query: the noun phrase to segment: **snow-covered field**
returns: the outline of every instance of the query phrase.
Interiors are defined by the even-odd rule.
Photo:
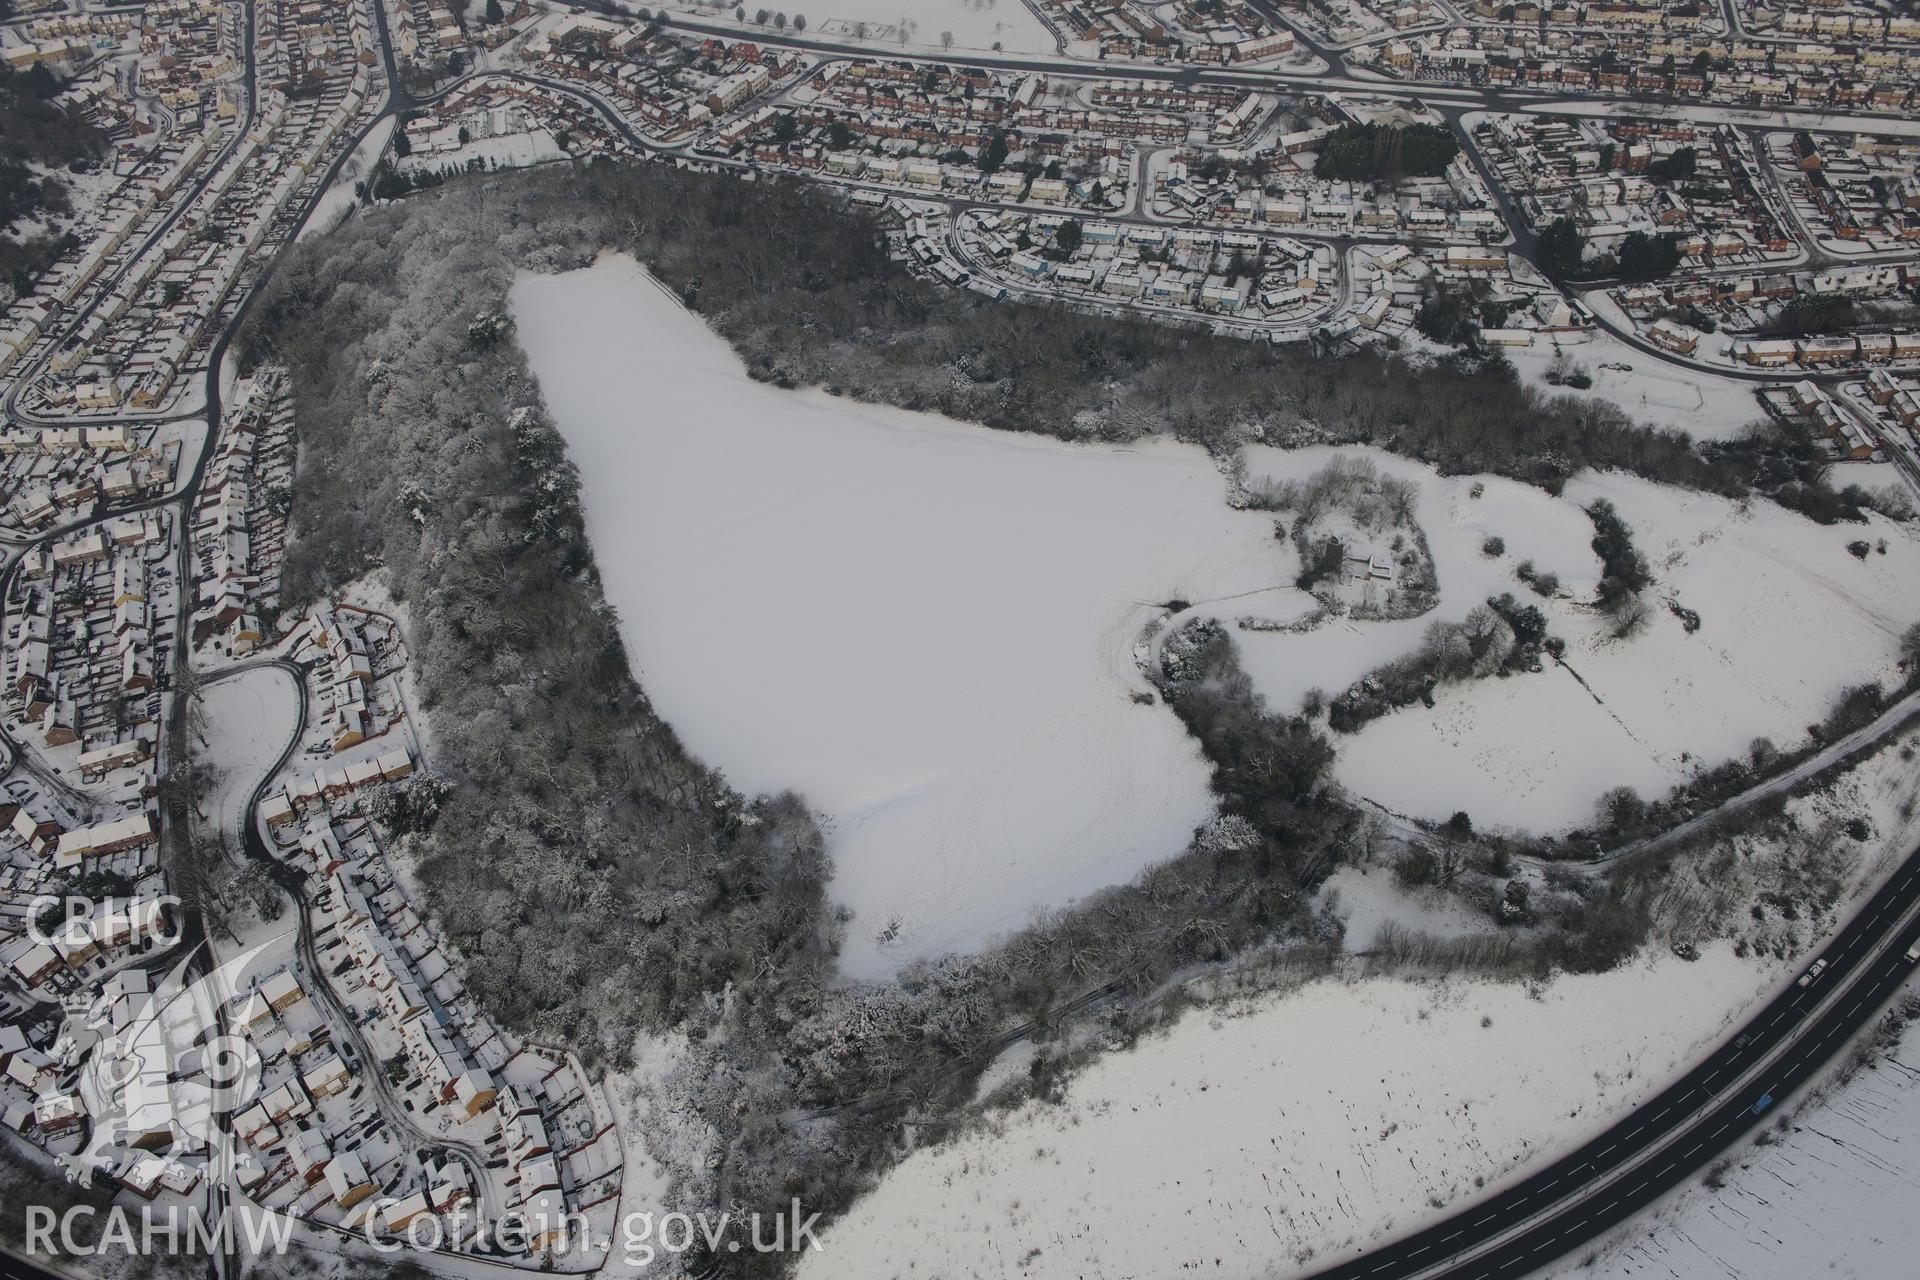
[[[1350,952],[1364,952],[1373,946],[1384,926],[1391,923],[1404,930],[1443,939],[1495,933],[1500,929],[1486,910],[1475,911],[1455,896],[1433,888],[1407,890],[1395,885],[1392,870],[1384,863],[1368,867],[1342,866],[1322,884],[1315,906],[1339,919],[1346,928],[1344,946]]]
[[[477,159],[489,167],[507,169],[528,167],[564,158],[567,154],[558,144],[551,130],[539,129],[526,132],[476,139],[450,151],[426,155],[416,154],[400,164],[399,168],[402,173],[431,172],[449,169],[459,170]]]
[[[1576,332],[1536,331],[1531,347],[1500,349],[1522,381],[1547,395],[1606,401],[1621,408],[1634,422],[1682,432],[1701,440],[1731,439],[1768,418],[1755,393],[1756,384],[1701,368],[1685,367],[1655,358],[1598,327]],[[1414,330],[1402,335],[1402,345],[1410,354],[1435,359],[1451,354],[1453,348],[1434,343]],[[1546,375],[1557,368],[1563,373],[1585,372],[1593,381],[1586,391],[1548,382]],[[1584,301],[1608,313],[1615,322],[1631,329],[1632,321],[1598,291],[1584,296]]]
[[[1741,1280],[1795,1280],[1816,1275],[1837,1280],[1877,1280],[1911,1274],[1920,1251],[1920,1219],[1911,1210],[1920,1193],[1920,1164],[1912,1156],[1920,1144],[1920,1032],[1910,1026],[1891,1053],[1820,1101],[1795,1114],[1791,1132],[1772,1131],[1772,1145],[1745,1147],[1717,1191],[1696,1184],[1617,1234],[1592,1265],[1564,1265],[1550,1273],[1559,1280],[1686,1280],[1707,1276]]]
[[[1559,979],[1543,988],[1478,981],[1327,980],[1235,1010],[1205,1009],[1188,1015],[1165,1034],[1100,1059],[1069,1083],[1064,1104],[1026,1103],[997,1126],[912,1155],[824,1237],[824,1250],[804,1262],[801,1276],[1085,1277],[1157,1279],[1193,1270],[1230,1280],[1328,1264],[1431,1217],[1431,1207],[1493,1186],[1551,1146],[1568,1146],[1644,1096],[1726,1029],[1737,1010],[1780,977],[1737,959],[1722,944],[1691,965],[1665,957],[1607,975]]]
[[[253,790],[287,745],[297,723],[298,691],[291,674],[275,668],[259,668],[226,677],[206,686],[199,699],[206,738],[197,745],[197,758],[212,771],[213,781],[205,805],[237,856],[245,819],[244,807]]]
[[[1685,432],[1697,439],[1729,439],[1767,418],[1754,393],[1753,384],[1663,362],[1599,329],[1576,335],[1538,334],[1534,348],[1505,350],[1521,376],[1547,393],[1611,400],[1638,422]],[[1586,371],[1594,385],[1586,392],[1547,383],[1543,375],[1562,358]]]
[[[1443,598],[1437,611],[1396,623],[1336,620],[1308,633],[1237,632],[1247,668],[1275,704],[1293,707],[1310,687],[1334,694],[1374,667],[1414,648],[1430,620],[1457,620],[1490,595],[1505,591],[1545,608],[1552,632],[1568,640],[1566,662],[1588,686],[1552,662],[1541,673],[1443,687],[1432,710],[1414,704],[1341,739],[1337,777],[1354,790],[1402,814],[1442,818],[1464,807],[1479,823],[1559,830],[1589,819],[1598,794],[1620,784],[1658,795],[1699,768],[1745,754],[1755,737],[1770,736],[1781,748],[1797,744],[1843,687],[1869,678],[1897,684],[1897,640],[1920,615],[1920,537],[1876,516],[1870,525],[1819,526],[1766,501],[1745,504],[1619,475],[1581,475],[1556,499],[1537,489],[1493,478],[1444,477],[1418,464],[1369,451],[1378,467],[1420,484],[1418,518],[1428,537]],[[1583,507],[1604,496],[1627,522],[1657,581],[1645,594],[1654,611],[1645,632],[1627,642],[1612,641],[1589,601],[1600,570]],[[1333,450],[1274,451],[1250,450],[1252,475],[1302,477],[1321,467]],[[1559,575],[1565,599],[1542,602],[1513,576],[1523,559]],[[1664,605],[1669,598],[1701,614],[1702,628],[1690,636]],[[1846,548],[1860,538],[1888,549],[1857,559]],[[1489,534],[1504,538],[1505,554],[1490,559],[1481,548]],[[1235,606],[1224,618],[1260,612]]]
[[[1287,451],[1261,447],[1247,450],[1251,478],[1307,479],[1337,456],[1368,458],[1385,474],[1404,478],[1419,486],[1415,517],[1427,536],[1442,596],[1438,608],[1417,618],[1383,622],[1338,620],[1304,633],[1236,631],[1244,664],[1262,692],[1278,707],[1292,709],[1314,687],[1333,695],[1374,668],[1417,647],[1422,634],[1433,620],[1458,621],[1493,593],[1527,590],[1512,577],[1515,563],[1531,558],[1540,570],[1557,573],[1568,592],[1591,594],[1601,570],[1589,547],[1593,529],[1584,512],[1528,486],[1494,477],[1441,477],[1432,468],[1378,450],[1324,447]],[[1246,617],[1288,620],[1310,602],[1291,588],[1273,600],[1196,602],[1195,612],[1230,620]],[[1481,546],[1489,534],[1506,537],[1510,554],[1500,561],[1483,556]],[[1469,496],[1475,482],[1484,486],[1479,500]]]
[[[1227,510],[1220,476],[1199,453],[1164,442],[1132,449],[1073,447],[751,382],[728,347],[627,261],[610,258],[588,272],[520,281],[513,298],[524,341],[583,475],[595,548],[646,688],[693,748],[749,792],[795,786],[826,814],[837,868],[835,895],[855,911],[845,958],[853,974],[881,974],[916,956],[967,947],[1179,850],[1209,809],[1204,765],[1171,715],[1143,704],[1131,647],[1159,601],[1184,597],[1203,615],[1297,620],[1312,603],[1290,585],[1298,565],[1265,516]],[[1442,596],[1436,611],[1400,622],[1336,620],[1304,633],[1236,631],[1248,672],[1277,707],[1293,708],[1311,687],[1332,693],[1415,646],[1432,620],[1457,620],[1494,593],[1536,599],[1513,575],[1522,559],[1560,577],[1563,597],[1543,604],[1586,688],[1563,668],[1442,688],[1435,708],[1408,707],[1340,740],[1339,779],[1396,812],[1442,818],[1463,807],[1480,823],[1557,830],[1586,820],[1599,793],[1621,784],[1657,795],[1698,767],[1740,755],[1762,734],[1790,746],[1848,682],[1893,676],[1898,634],[1920,616],[1920,542],[1891,523],[1823,528],[1765,502],[1743,505],[1621,476],[1581,476],[1561,498],[1497,477],[1451,477],[1374,450],[1252,450],[1251,475],[1304,478],[1344,451],[1413,481]],[[1587,605],[1600,571],[1583,505],[1604,496],[1618,506],[1657,577],[1650,626],[1630,643],[1612,641]],[[1663,605],[1669,596],[1703,616],[1692,636]],[[1857,560],[1845,546],[1862,535],[1889,548]],[[1502,556],[1482,553],[1489,535],[1506,540]]]
[[[1605,1128],[1728,1035],[1748,1007],[1792,981],[1801,957],[1740,959],[1723,939],[1688,964],[1655,947],[1614,972],[1522,982],[1370,976],[1350,963],[1346,976],[1193,1009],[1163,1032],[1099,1058],[1067,1082],[1063,1103],[1025,1102],[944,1144],[911,1154],[824,1237],[824,1252],[802,1266],[803,1280],[849,1275],[1145,1280],[1193,1271],[1230,1278],[1318,1271],[1371,1244],[1399,1236],[1512,1181]],[[1824,936],[1920,834],[1912,767],[1896,743],[1790,809],[1805,831],[1844,816],[1867,816],[1873,832],[1834,911],[1806,924]],[[1342,868],[1323,890],[1322,903],[1337,893],[1353,947],[1385,917],[1434,933],[1459,935],[1487,927],[1454,903],[1396,889],[1384,867]],[[1856,1192],[1882,1206],[1910,1192],[1911,1176],[1876,1175],[1871,1158],[1857,1162]],[[1811,1271],[1677,1266],[1671,1274],[1786,1280]],[[988,1074],[995,1086],[1021,1078],[1036,1046],[1019,1043]]]
[[[1121,880],[1180,850],[1211,811],[1205,764],[1174,715],[1146,704],[1132,649],[1157,602],[1270,592],[1294,572],[1267,519],[1226,507],[1224,480],[1201,452],[1167,443],[1132,449],[1077,447],[752,383],[729,348],[625,259],[607,259],[590,271],[522,279],[512,294],[520,335],[583,477],[593,546],[645,688],[692,749],[748,792],[795,787],[828,816],[837,897],[855,910],[843,960],[853,974],[885,973],[910,957],[970,946],[1025,922],[1033,910]]]
[[[1138,704],[1134,644],[1159,603],[1179,596],[1220,617],[1299,617],[1294,557],[1265,516],[1228,510],[1217,470],[1200,454],[1162,442],[1136,449],[1074,447],[752,383],[729,348],[624,258],[586,271],[519,280],[512,299],[521,337],[584,479],[593,545],[645,687],[691,747],[748,790],[796,786],[827,814],[837,895],[855,910],[847,961],[853,974],[883,974],[909,957],[966,946],[1177,850],[1209,809],[1203,763],[1165,708]],[[1026,1104],[972,1133],[909,1157],[831,1233],[807,1275],[1159,1277],[1192,1268],[1227,1277],[1327,1263],[1415,1224],[1603,1126],[1724,1035],[1743,1008],[1790,977],[1792,959],[1740,960],[1720,941],[1690,965],[1660,953],[1612,973],[1536,984],[1345,977],[1198,1011],[1071,1079],[1064,1105]],[[1625,781],[1652,790],[1767,733],[1790,743],[1844,682],[1891,673],[1896,636],[1920,611],[1920,546],[1896,526],[1821,528],[1764,502],[1745,506],[1615,475],[1580,477],[1561,498],[1495,478],[1449,477],[1375,452],[1381,470],[1412,478],[1443,596],[1436,612],[1407,622],[1340,622],[1300,634],[1237,631],[1250,673],[1282,707],[1316,685],[1332,691],[1502,590],[1523,558],[1563,580],[1549,615],[1591,693],[1559,670],[1443,690],[1437,709],[1401,711],[1342,741],[1341,778],[1401,810],[1548,826],[1584,818],[1599,790]],[[1703,615],[1696,635],[1663,609],[1631,644],[1608,642],[1583,606],[1600,573],[1582,505],[1604,496],[1618,506],[1666,595]],[[1381,870],[1347,869],[1326,887],[1358,948],[1389,918],[1442,934],[1486,927],[1445,900],[1409,904]],[[1253,450],[1254,476],[1309,476],[1336,452]],[[1908,841],[1912,825],[1882,796],[1871,801],[1877,840]],[[1018,1079],[1034,1046],[1020,1045],[991,1079]],[[1845,544],[1862,536],[1888,547],[1857,560]]]
[[[1006,52],[1051,53],[1057,49],[1052,35],[1021,0],[826,0],[817,8],[796,0],[800,7],[784,9],[790,20],[798,13],[806,18],[808,33],[856,36],[856,25],[864,25],[868,43],[944,48],[943,33],[952,34],[952,48],[990,50],[997,44]],[[670,0],[666,7],[709,19],[732,16],[735,3],[700,3],[696,0]],[[747,15],[752,18],[760,6],[747,5]]]

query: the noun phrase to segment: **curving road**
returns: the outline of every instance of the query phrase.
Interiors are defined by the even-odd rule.
[[[187,619],[191,609],[190,522],[192,506],[204,484],[222,416],[222,367],[234,335],[244,322],[275,264],[267,261],[207,353],[204,406],[195,413],[127,415],[89,419],[89,425],[144,424],[205,416],[209,426],[187,479],[174,493],[132,504],[103,506],[90,515],[37,535],[35,541],[46,541],[117,515],[177,507],[175,534],[175,579],[180,594],[170,661],[156,665],[163,671],[186,671],[189,657]],[[412,102],[398,77],[383,4],[373,5],[390,96],[382,108],[350,135],[289,224],[287,243],[297,236],[360,143],[375,126]],[[189,957],[189,973],[198,978],[210,971],[214,957],[200,913],[184,910],[178,953]],[[15,764],[76,804],[91,809],[92,799],[71,786],[0,729],[0,738]],[[166,706],[161,769],[173,751],[185,754],[185,714],[179,697],[170,697]],[[256,112],[255,11],[253,0],[247,0],[244,48],[247,52],[244,80],[248,122]],[[234,1196],[230,1176],[209,1178],[211,1208],[216,1221],[225,1217]],[[212,1255],[207,1262],[214,1280],[229,1280],[240,1273],[241,1259],[230,1251]],[[8,1250],[0,1260],[0,1273],[46,1278],[49,1273]],[[248,814],[256,807],[259,795],[298,744],[301,730],[296,730],[284,753],[249,796]],[[169,216],[169,226],[189,206],[227,157],[224,153]],[[275,660],[270,663],[291,671],[301,692],[301,726],[306,714],[303,674],[297,665]],[[11,586],[19,557],[11,557],[0,579],[0,603]],[[31,379],[29,369],[19,378],[2,409],[13,409],[12,399]],[[239,664],[211,678],[218,679],[262,664]],[[38,422],[30,415],[16,414],[22,422]],[[435,1136],[436,1145],[453,1146]]]
[[[298,930],[295,955],[308,976],[307,989],[316,992],[331,1014],[331,1024],[342,1029],[351,1041],[359,1064],[358,1078],[367,1084],[379,1113],[396,1135],[410,1135],[416,1148],[440,1148],[466,1164],[484,1214],[491,1188],[485,1172],[487,1154],[479,1143],[426,1129],[393,1092],[379,1059],[366,1041],[358,1019],[334,989],[329,971],[322,962],[315,943],[307,874],[275,856],[260,831],[256,815],[263,797],[286,769],[304,738],[310,715],[310,700],[303,666],[284,657],[266,657],[233,666],[206,680],[210,684],[261,669],[276,669],[291,675],[298,698],[292,733],[277,757],[244,798],[238,831],[244,855],[260,863],[276,884],[294,901]]]
[[[1508,1190],[1467,1207],[1444,1221],[1321,1272],[1325,1280],[1381,1280],[1430,1276],[1458,1280],[1491,1280],[1525,1274],[1604,1232],[1689,1177],[1768,1118],[1751,1110],[1762,1094],[1781,1099],[1813,1077],[1896,992],[1912,970],[1902,953],[1920,934],[1909,911],[1920,899],[1920,852],[1916,852],[1834,939],[1825,953],[1831,967],[1816,986],[1788,989],[1764,1006],[1738,1035],[1653,1099],[1574,1152]],[[1445,102],[1455,115],[1473,105],[1494,109],[1525,106],[1528,99],[1441,86],[1394,86],[1330,76],[1293,78],[1266,73],[1196,73],[1188,69],[969,57],[966,63],[1076,75],[1117,74],[1147,79],[1209,81],[1274,88],[1325,88]],[[313,944],[303,876],[273,858],[251,817],[260,797],[297,748],[308,712],[303,674],[297,664],[274,658],[233,668],[214,679],[267,663],[293,673],[300,690],[299,726],[279,759],[249,795],[242,838],[247,855],[264,859],[301,905],[299,953],[323,996],[358,1043],[359,1028],[327,983]],[[470,1165],[485,1163],[478,1147],[421,1130],[392,1096],[378,1070],[363,1071],[382,1113],[402,1131],[418,1134],[420,1143],[450,1150]],[[221,414],[220,369],[231,338],[257,296],[258,281],[208,355],[206,417],[216,425]],[[382,6],[375,6],[388,73],[389,100],[367,128],[412,102],[395,69]],[[211,458],[211,431],[187,483],[178,494],[125,509],[136,510],[179,504],[183,525]],[[844,45],[766,34],[756,40],[846,56]],[[594,95],[584,95],[638,147],[654,153],[672,149],[644,142]],[[316,202],[365,133],[364,128],[334,163],[313,196]],[[733,29],[673,19],[674,28],[737,36]],[[186,661],[186,628],[178,626],[175,638],[175,670]],[[47,1273],[14,1257],[5,1271],[39,1277]],[[187,538],[179,538],[179,581],[186,589]],[[312,200],[295,221],[296,230],[312,213]],[[474,1167],[476,1187],[487,1186],[483,1168]],[[375,1063],[361,1042],[363,1067]]]
[[[110,278],[99,280],[90,286],[84,304],[62,318],[65,322],[60,341],[69,337],[182,219],[244,143],[256,120],[258,106],[256,62],[252,54],[257,36],[255,0],[245,0],[244,48],[248,50],[243,76],[245,110],[225,148],[205,166],[186,194],[178,196],[160,224],[124,260]],[[21,370],[0,402],[0,411],[25,424],[54,427],[69,425],[61,416],[44,417],[18,407],[19,396],[34,382],[59,340],[34,364]],[[161,416],[135,414],[122,419],[100,421],[102,426],[118,420],[149,423],[174,420]]]
[[[1820,953],[1829,965],[1824,975],[1808,987],[1790,986],[1759,1009],[1736,1034],[1676,1082],[1576,1150],[1499,1194],[1470,1203],[1438,1223],[1314,1274],[1313,1280],[1507,1280],[1529,1273],[1598,1237],[1684,1182],[1767,1121],[1794,1091],[1814,1079],[1860,1030],[1873,1021],[1915,970],[1903,952],[1920,941],[1920,854],[1917,848]],[[1756,1111],[1762,1097],[1773,1101]]]
[[[748,39],[759,45],[800,50],[833,57],[936,62],[1014,72],[1026,71],[1077,78],[1100,77],[1221,85],[1269,91],[1315,91],[1389,98],[1418,99],[1430,105],[1457,104],[1469,110],[1532,110],[1583,115],[1582,105],[1592,94],[1570,95],[1563,91],[1487,88],[1443,82],[1395,81],[1329,73],[1294,74],[1276,70],[1237,70],[1189,65],[1024,56],[978,51],[889,50],[849,45],[826,37],[774,30],[749,31],[736,24],[716,23],[658,10],[658,18],[670,29],[731,40]],[[1727,112],[1754,110],[1712,100],[1664,95],[1606,98],[1609,110],[1642,110],[1654,108]],[[1911,114],[1899,111],[1820,112],[1821,122],[1813,132],[1852,133],[1890,122],[1910,127]],[[574,7],[632,20],[637,18],[635,7],[612,0],[568,0]],[[1303,41],[1303,46],[1317,51],[1323,47]]]
[[[1450,100],[1445,87],[1421,86],[1422,92],[1385,95],[1416,97],[1442,117],[1460,139],[1462,151],[1492,194],[1509,229],[1507,250],[1527,261],[1546,279],[1553,279],[1542,262],[1535,233],[1485,159],[1470,132],[1462,127],[1462,117],[1475,111],[1547,110],[1555,99],[1535,101],[1528,95],[1468,92],[1469,101]],[[473,78],[485,76],[529,83],[586,104],[636,152],[655,159],[681,159],[718,170],[760,172],[758,163],[694,152],[695,135],[666,144],[641,135],[607,100],[576,83],[531,71],[474,71],[418,100],[422,105],[437,100]],[[1856,369],[1758,369],[1691,359],[1652,343],[1636,329],[1582,304],[1594,327],[1646,357],[1697,375],[1760,387],[1786,385],[1804,381],[1832,384],[1859,379]],[[1115,75],[1166,79],[1184,83],[1219,82],[1272,90],[1329,87],[1295,79],[1278,80],[1272,72],[1199,73],[1189,69],[1107,67],[1082,61],[1044,68],[1078,76]],[[1168,323],[1188,323],[1187,319],[1102,297],[1094,305],[1047,289],[1018,289],[994,276],[1014,297],[1040,297],[1085,309],[1089,304],[1114,314],[1137,311]],[[908,198],[945,206],[952,217],[969,208],[1027,208],[1007,202],[988,203],[967,195],[930,192]],[[1296,227],[1286,233],[1297,239],[1330,245],[1336,253],[1379,239]],[[1142,208],[1137,184],[1129,184],[1134,198],[1129,209],[1100,215],[1103,221],[1173,226]],[[864,53],[829,41],[769,35],[760,42],[849,56]],[[1034,63],[1017,59],[951,58],[955,65],[986,65],[1004,69],[1033,69]],[[869,189],[897,198],[902,192],[875,184],[811,177],[846,191]],[[741,34],[729,28],[670,18],[667,25],[699,32]],[[1596,284],[1583,281],[1577,288],[1557,281],[1554,285],[1577,301]],[[1371,81],[1343,86],[1357,93],[1379,90]],[[1194,320],[1194,327],[1233,329],[1232,324]],[[1247,336],[1272,338],[1270,328]],[[600,5],[601,12],[618,11],[618,5]],[[966,261],[954,245],[948,255]],[[930,55],[916,52],[910,56],[929,61]],[[1400,237],[1417,245],[1423,237]]]

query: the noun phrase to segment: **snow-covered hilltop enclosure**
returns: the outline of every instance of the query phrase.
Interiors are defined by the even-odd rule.
[[[639,678],[691,747],[747,791],[795,787],[829,817],[837,897],[855,910],[843,960],[854,973],[881,973],[914,956],[970,947],[1024,924],[1031,911],[1121,880],[1180,849],[1211,812],[1207,766],[1175,717],[1156,705],[1134,659],[1135,640],[1164,600],[1278,591],[1285,581],[1267,520],[1224,506],[1220,478],[1204,454],[1163,441],[1137,450],[1079,448],[753,384],[730,349],[626,260],[610,259],[584,274],[523,278],[513,297],[520,333],[584,480],[591,536]]]
[[[1140,447],[1073,446],[752,383],[732,351],[628,259],[608,258],[587,272],[521,278],[512,298],[522,340],[584,477],[591,535],[640,678],[691,748],[749,791],[796,787],[828,818],[837,898],[853,910],[842,963],[855,975],[880,975],[915,957],[968,948],[1180,851],[1211,812],[1207,768],[1177,719],[1151,699],[1139,662],[1167,607],[1232,623],[1249,673],[1274,706],[1291,710],[1314,687],[1333,695],[1505,591],[1539,603],[1567,661],[1440,689],[1433,709],[1414,704],[1340,738],[1344,785],[1422,817],[1468,808],[1481,820],[1550,829],[1586,820],[1600,792],[1625,784],[1651,795],[1767,735],[1792,745],[1846,683],[1892,672],[1901,632],[1920,612],[1920,557],[1907,533],[1878,521],[1865,559],[1847,552],[1861,530],[1818,526],[1762,501],[1745,508],[1640,481],[1582,477],[1560,498],[1501,478],[1452,477],[1379,453],[1366,456],[1410,491],[1412,524],[1367,558],[1422,566],[1429,546],[1439,599],[1413,617],[1360,618],[1340,608],[1316,620],[1287,516],[1229,507],[1227,482],[1202,452],[1160,440]],[[1585,504],[1604,495],[1625,511],[1657,578],[1641,635],[1617,640],[1592,600],[1602,573]],[[1309,479],[1343,451],[1253,450],[1249,478]],[[1668,596],[1705,619],[1696,633],[1660,603]]]

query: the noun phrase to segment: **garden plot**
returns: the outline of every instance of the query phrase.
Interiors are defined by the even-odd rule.
[[[854,975],[879,975],[914,957],[976,946],[1049,906],[1119,881],[1181,850],[1212,811],[1207,766],[1177,718],[1153,701],[1133,653],[1142,629],[1168,599],[1220,600],[1255,611],[1292,590],[1293,562],[1264,517],[1228,508],[1224,478],[1200,451],[1164,442],[1134,448],[1078,447],[753,383],[730,348],[625,259],[607,259],[588,271],[519,280],[512,297],[521,338],[583,478],[590,534],[609,598],[621,613],[630,657],[655,706],[696,752],[748,793],[794,787],[825,815],[835,873],[832,894],[853,910],[842,962]]]

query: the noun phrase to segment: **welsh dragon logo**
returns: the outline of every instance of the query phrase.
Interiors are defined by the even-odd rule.
[[[278,938],[225,961],[200,977],[192,974],[205,944],[174,966],[151,990],[120,997],[130,1003],[116,1014],[117,1000],[104,996],[68,1002],[66,1022],[51,1052],[62,1071],[80,1068],[74,1089],[89,1125],[81,1150],[57,1157],[69,1180],[89,1184],[97,1172],[111,1173],[128,1147],[164,1148],[175,1154],[205,1151],[224,1137],[220,1118],[250,1103],[259,1090],[263,1064],[248,1037],[224,1031],[222,1017],[230,1001],[251,989],[265,953],[279,944]]]

